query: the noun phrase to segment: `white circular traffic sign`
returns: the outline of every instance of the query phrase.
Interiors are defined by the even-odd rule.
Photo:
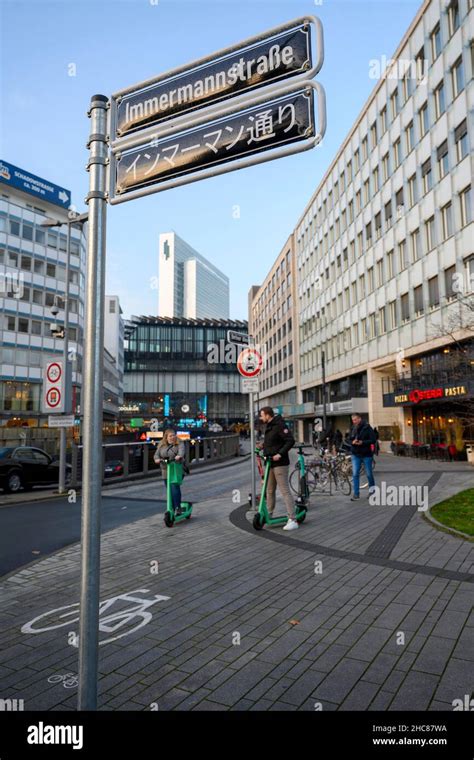
[[[239,355],[237,361],[237,369],[242,376],[248,378],[256,377],[261,372],[263,365],[263,360],[262,356],[258,350],[254,348],[245,348]]]
[[[182,404],[181,411],[184,413],[186,413],[190,411],[190,409],[189,405],[185,404],[183,406]]]
[[[60,391],[56,388],[51,388],[47,391],[46,398],[46,405],[51,408],[56,408],[60,404],[61,400],[61,395]]]
[[[48,365],[47,370],[47,379],[52,383],[58,382],[61,377],[62,371],[60,364],[55,362]]]

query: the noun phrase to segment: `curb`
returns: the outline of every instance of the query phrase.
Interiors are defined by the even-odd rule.
[[[46,501],[63,498],[67,498],[67,491],[64,495],[56,492],[52,492],[47,494],[39,492],[36,496],[28,500],[5,503],[0,502],[0,509]],[[245,455],[233,458],[238,461],[232,461],[218,465],[209,467],[200,465],[189,474],[196,474],[200,472],[211,472],[235,466],[250,459],[250,453]],[[131,478],[130,479],[107,483],[102,486],[102,492],[112,488],[116,488],[119,484],[125,484],[130,485],[136,483],[147,482],[156,478],[161,478],[158,472],[155,474],[150,474],[145,478]],[[78,487],[76,490],[80,492],[82,488]]]
[[[474,543],[474,537],[470,535],[443,524],[436,520],[431,514],[430,510],[422,513],[422,518],[427,522],[431,524],[434,528],[438,530],[449,534],[455,537],[458,537],[468,541],[469,542]]]

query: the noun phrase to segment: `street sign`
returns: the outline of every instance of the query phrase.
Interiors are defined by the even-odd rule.
[[[265,86],[274,85],[284,80],[301,75],[311,78],[321,69],[323,58],[323,39],[321,22],[312,15],[296,19],[203,58],[115,93],[111,99],[111,132],[113,141],[145,128],[158,125],[207,107],[221,103],[232,97],[244,95]],[[313,67],[312,60],[311,27],[315,27],[317,59]]]
[[[175,132],[159,139],[154,138],[130,149],[111,154],[110,177],[110,203],[115,203],[156,192],[200,179],[233,170],[262,161],[280,157],[282,148],[287,155],[314,147],[320,139],[324,130],[324,99],[320,85],[309,82],[289,86],[271,99],[265,96],[258,99],[258,105],[239,110],[235,107],[229,108],[229,114],[219,119],[200,119],[200,124],[183,132]],[[314,117],[314,90],[318,91],[318,116],[321,127],[320,132],[316,133]],[[261,153],[278,148],[278,154],[261,157]]]
[[[70,362],[66,362],[62,359],[52,359],[46,360],[43,371],[42,398],[42,403],[41,408],[44,413],[53,413],[57,414],[71,411],[71,369]]]
[[[0,161],[0,182],[12,187],[16,188],[46,202],[52,203],[61,207],[68,209],[71,203],[71,192],[45,179],[43,179],[25,170],[11,164],[5,161]]]
[[[60,428],[73,427],[75,423],[75,419],[74,415],[65,415],[63,416],[49,415],[48,420],[48,426],[51,428]]]
[[[254,339],[251,335],[233,331],[228,329],[227,334],[227,342],[238,345],[251,345]]]
[[[254,348],[245,348],[239,355],[237,362],[237,369],[242,376],[246,378],[254,378],[261,372],[263,365],[263,360],[262,356],[258,350]]]
[[[259,389],[259,382],[258,377],[242,377],[241,382],[241,393],[258,393]]]

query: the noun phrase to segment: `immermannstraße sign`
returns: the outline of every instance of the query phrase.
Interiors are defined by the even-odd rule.
[[[116,110],[116,137],[120,138],[144,127],[149,127],[203,107],[279,81],[299,74],[311,68],[311,27],[309,23],[276,35],[256,45],[244,46],[239,50],[204,65],[191,67],[178,74],[113,99]]]

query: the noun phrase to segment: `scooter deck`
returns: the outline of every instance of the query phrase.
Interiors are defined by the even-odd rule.
[[[193,506],[193,502],[181,502],[181,507],[182,511],[180,515],[176,515],[173,510],[165,510],[165,523],[167,527],[171,527],[175,524],[191,517]],[[168,521],[167,523],[166,516],[168,516]]]

